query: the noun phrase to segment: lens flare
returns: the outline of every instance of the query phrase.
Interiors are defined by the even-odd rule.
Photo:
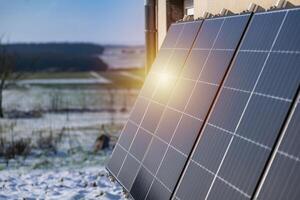
[[[158,78],[159,82],[160,85],[161,83],[161,86],[166,86],[170,83],[170,79],[171,79],[170,75],[164,72],[165,73],[160,73]]]

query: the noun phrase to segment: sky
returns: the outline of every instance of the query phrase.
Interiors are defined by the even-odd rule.
[[[6,42],[12,43],[23,42],[89,42],[101,44],[113,44],[136,45],[144,44],[144,0],[0,0],[0,36]]]

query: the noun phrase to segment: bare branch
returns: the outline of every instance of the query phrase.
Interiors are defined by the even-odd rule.
[[[15,66],[15,59],[14,55],[10,54],[7,50],[6,46],[2,44],[2,38],[0,38],[0,118],[2,118],[4,117],[3,110],[3,105],[2,107],[3,99],[3,93],[4,89],[8,86],[8,83],[17,80],[15,79],[20,77],[20,75],[16,74],[14,74]]]

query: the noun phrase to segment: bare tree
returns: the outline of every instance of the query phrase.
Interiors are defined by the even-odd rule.
[[[4,116],[3,101],[3,93],[4,89],[6,89],[9,83],[12,83],[19,79],[20,79],[21,75],[20,73],[14,73],[15,67],[15,56],[7,51],[7,50],[6,46],[2,44],[1,39],[0,41],[0,118],[3,118]]]

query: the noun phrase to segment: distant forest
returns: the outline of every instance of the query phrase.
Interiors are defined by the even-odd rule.
[[[85,43],[55,43],[27,44],[11,44],[3,45],[2,48],[6,48],[6,51],[15,56],[15,61],[16,71],[28,71],[32,72],[45,71],[51,71],[55,72],[64,71],[102,71],[107,69],[109,67],[98,57],[104,52],[104,47],[100,45]]]

